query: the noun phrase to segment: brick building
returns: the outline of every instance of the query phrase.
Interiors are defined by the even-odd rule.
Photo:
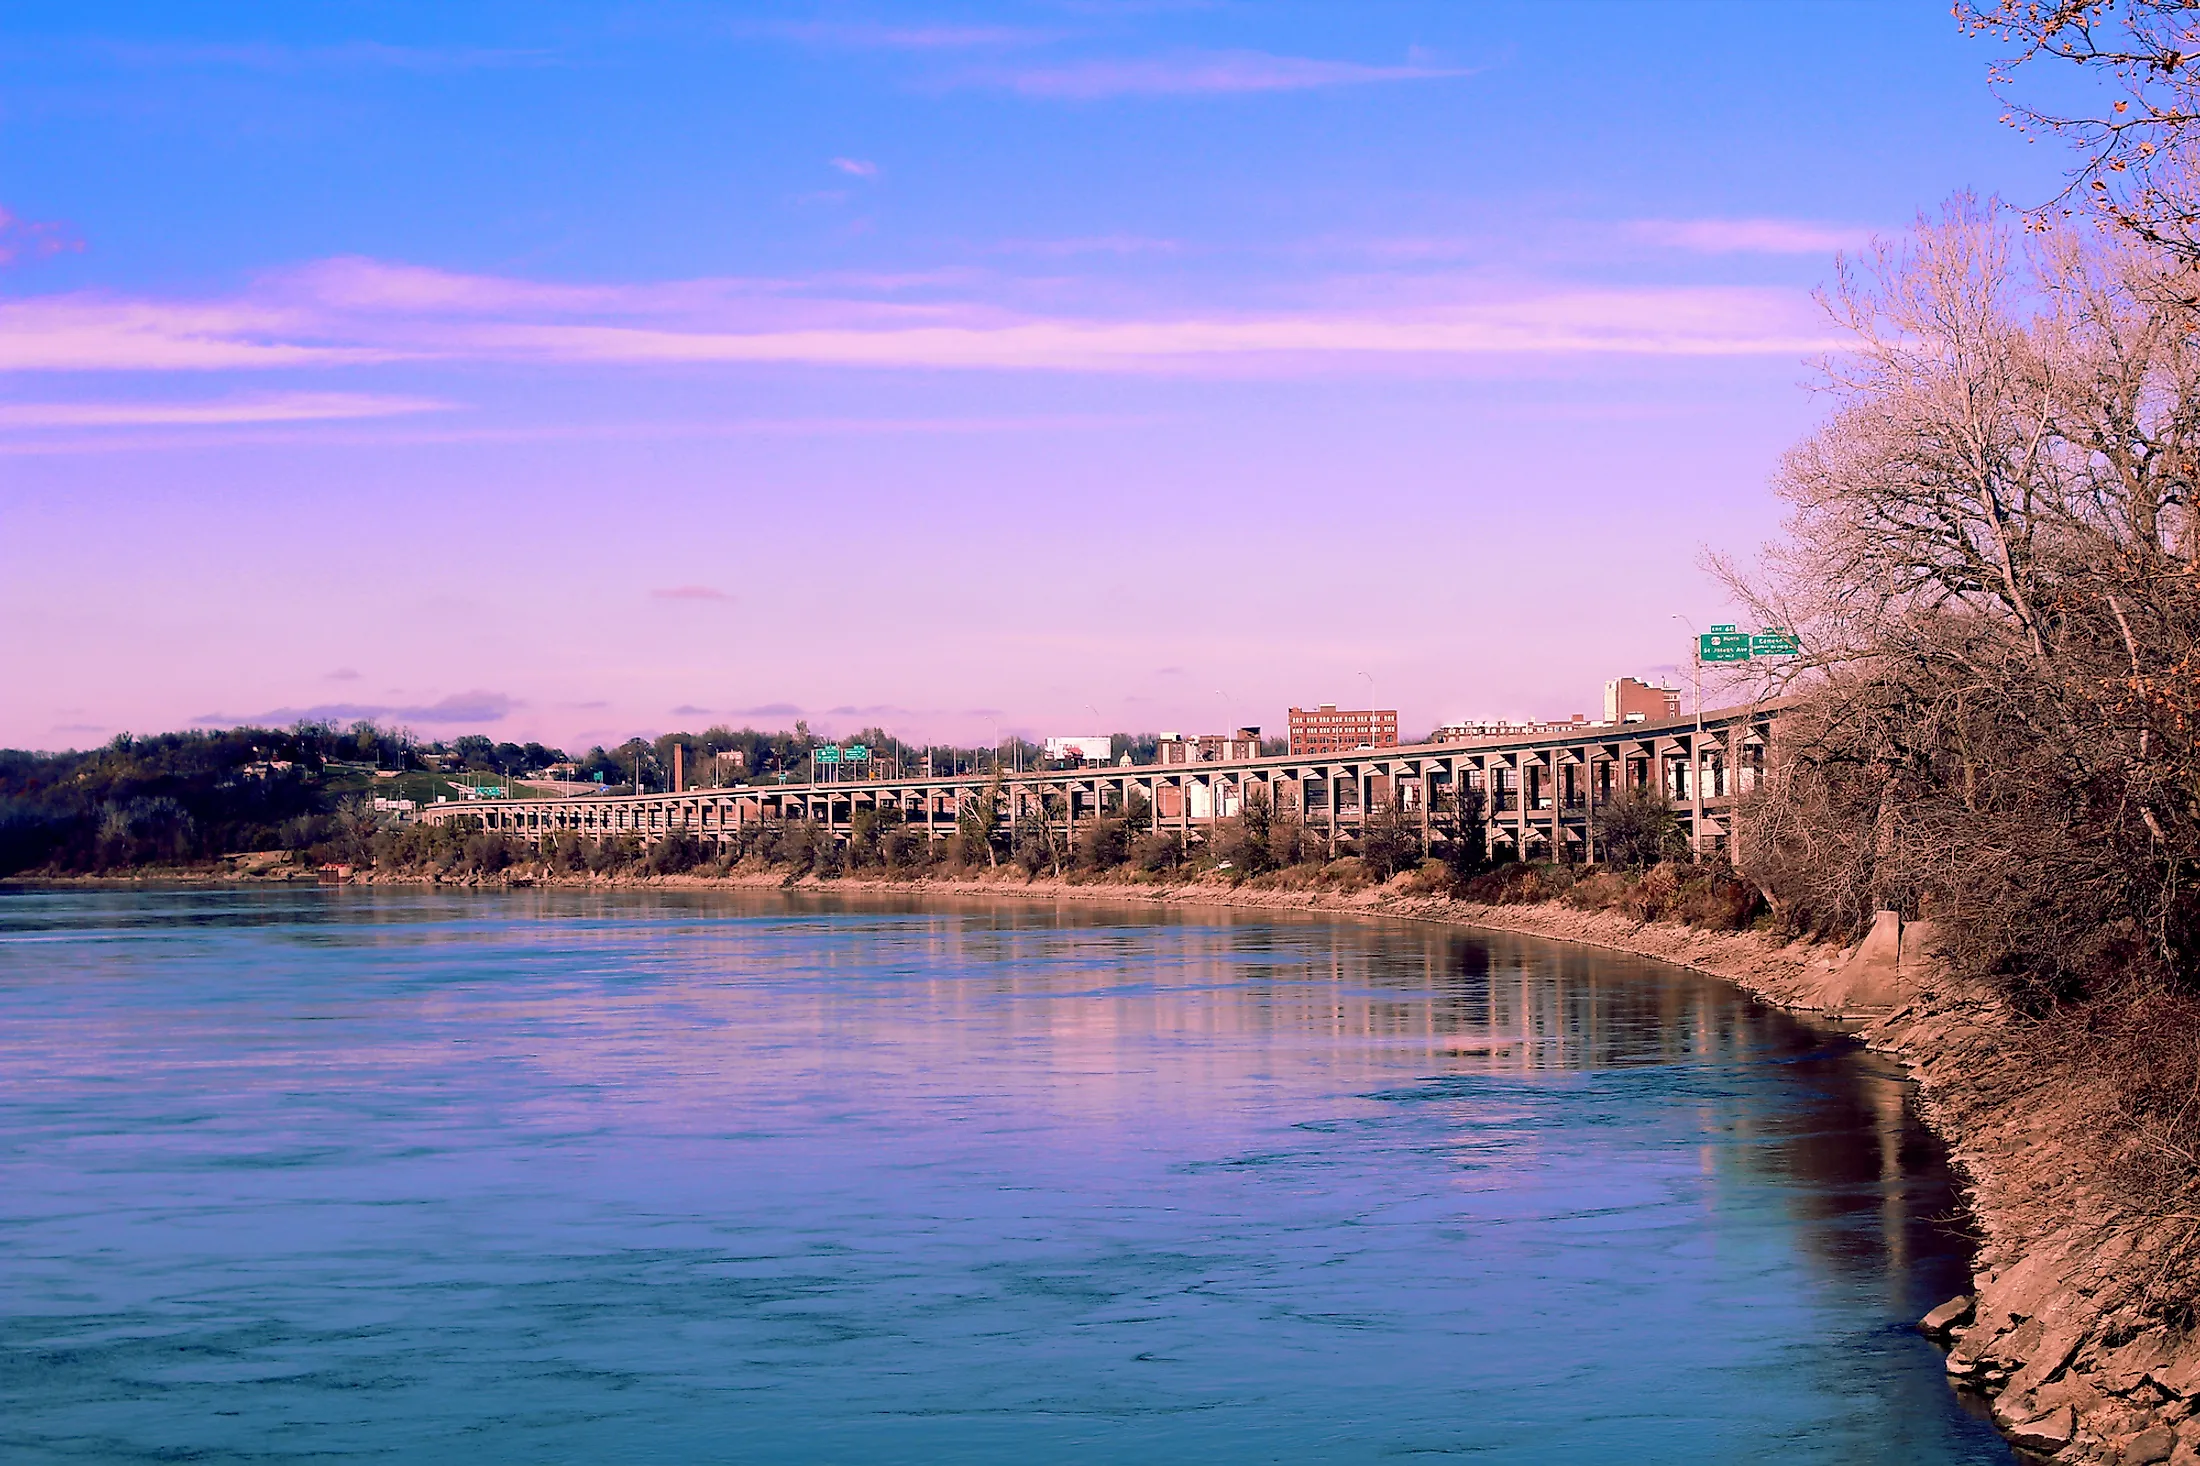
[[[1606,683],[1605,691],[1605,723],[1614,725],[1636,722],[1658,722],[1681,717],[1681,694],[1678,689],[1647,684],[1631,677],[1623,677]]]
[[[1393,747],[1399,745],[1397,710],[1342,710],[1326,704],[1311,710],[1294,707],[1289,710],[1289,750],[1292,755],[1346,752],[1362,747]]]

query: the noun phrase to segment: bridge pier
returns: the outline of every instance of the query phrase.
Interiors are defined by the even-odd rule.
[[[1525,859],[1541,844],[1549,857],[1600,855],[1600,810],[1631,790],[1656,787],[1676,808],[1693,847],[1711,858],[1731,845],[1734,805],[1761,782],[1779,705],[1706,713],[1700,737],[1693,721],[1571,729],[1521,740],[1488,739],[1337,754],[1147,768],[1136,771],[1042,770],[1003,777],[999,827],[1009,829],[1030,810],[1051,824],[1053,802],[1060,801],[1064,835],[1074,845],[1082,816],[1089,823],[1144,796],[1156,831],[1171,828],[1186,842],[1243,809],[1252,791],[1262,791],[1276,817],[1295,820],[1324,840],[1330,858],[1365,826],[1377,802],[1414,810],[1424,843],[1434,838],[1434,806],[1443,791],[1481,790],[1486,845],[1508,843]],[[754,827],[807,819],[837,842],[849,838],[857,811],[893,809],[935,841],[953,833],[970,801],[991,785],[990,774],[880,779],[855,785],[759,786],[665,794],[484,801],[429,806],[419,819],[501,832],[536,847],[567,829],[598,840],[631,835],[645,843],[679,832],[720,848]]]

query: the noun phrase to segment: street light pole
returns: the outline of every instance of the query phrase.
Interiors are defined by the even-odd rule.
[[[1703,743],[1702,638],[1688,617],[1675,613],[1673,619],[1681,619],[1691,632],[1692,660],[1694,675],[1695,731],[1691,742],[1689,779],[1692,809],[1690,839],[1692,856],[1698,863],[1702,860],[1704,811],[1702,790],[1703,776],[1702,747]]]

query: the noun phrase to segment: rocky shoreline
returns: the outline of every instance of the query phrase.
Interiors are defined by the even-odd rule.
[[[1994,1417],[2021,1452],[2036,1459],[2135,1466],[2200,1466],[2200,1341],[2151,1290],[2163,1251],[2183,1242],[2200,1217],[2139,1218],[2120,1212],[2088,1179],[2079,1153],[2064,1140],[2080,1109],[2039,1079],[2020,1019],[1991,993],[1965,989],[1934,963],[1927,924],[1881,931],[1848,951],[1749,932],[1713,932],[1560,905],[1490,906],[1410,893],[1400,885],[1351,893],[1265,888],[1210,879],[1164,884],[1122,881],[1027,880],[1006,872],[975,878],[793,880],[773,871],[719,877],[428,877],[346,872],[366,884],[691,889],[757,888],[1228,907],[1428,921],[1516,932],[1655,958],[1720,978],[1785,1009],[1822,1016],[1903,1063],[1917,1084],[1921,1109],[1967,1184],[1970,1209],[1981,1234],[1972,1294],[1938,1307],[1920,1325],[1948,1347],[1947,1370],[1955,1383],[1989,1398]],[[166,872],[137,882],[92,878],[93,884],[255,884],[288,877],[291,872]]]

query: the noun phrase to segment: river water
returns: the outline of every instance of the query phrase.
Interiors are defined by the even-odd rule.
[[[1912,1321],[1966,1281],[1950,1181],[1897,1076],[1876,1059],[1689,972],[1582,948],[1426,927],[1203,911],[668,893],[463,895],[341,890],[0,894],[0,1456],[11,1462],[1370,1462],[1431,1455],[1487,1462],[2007,1462],[1992,1430],[1960,1408]]]

